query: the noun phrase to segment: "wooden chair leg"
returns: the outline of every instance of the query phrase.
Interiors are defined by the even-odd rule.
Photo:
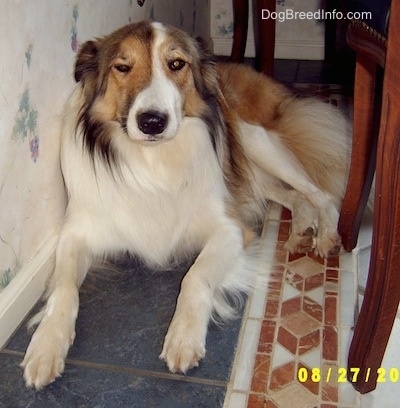
[[[262,19],[262,10],[266,9],[272,12],[276,12],[276,0],[255,0],[255,9],[254,24],[256,28],[256,33],[255,37],[256,45],[256,67],[259,71],[264,73],[269,76],[273,76],[274,66],[275,35],[275,19]]]
[[[400,57],[399,53],[400,45],[400,2],[392,2],[391,11],[387,55],[385,69],[381,123],[378,144],[376,176],[376,186],[373,233],[370,268],[364,299],[351,344],[348,360],[348,368],[359,367],[360,371],[357,381],[353,385],[360,393],[366,393],[375,389],[378,374],[397,311],[400,298],[400,281],[399,277],[400,265],[400,167],[399,163],[400,151]],[[366,382],[367,374],[370,378]]]
[[[338,231],[342,238],[343,246],[345,250],[350,251],[356,246],[358,234],[362,218],[368,199],[375,170],[376,144],[380,112],[377,112],[375,107],[380,106],[380,102],[375,99],[376,79],[377,64],[370,59],[358,53],[356,65],[354,98],[354,119],[353,140],[351,164],[347,188],[343,202],[338,227]]]
[[[233,7],[234,27],[233,38],[233,42],[231,54],[231,62],[242,62],[244,59],[244,57],[246,46],[248,27],[249,5],[249,0],[233,0],[232,3]]]
[[[267,9],[271,12],[276,11],[276,0],[255,0],[254,17],[255,38],[256,46],[256,69],[270,76],[273,76],[274,62],[275,36],[275,19],[262,19],[262,10]],[[242,62],[244,58],[247,36],[248,26],[249,0],[232,0],[234,19],[234,27],[233,42],[231,56],[231,61],[236,62]]]

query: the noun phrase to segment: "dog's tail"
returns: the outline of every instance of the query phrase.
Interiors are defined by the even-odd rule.
[[[339,206],[345,193],[351,153],[351,125],[348,119],[337,108],[313,98],[293,98],[288,100],[282,110],[282,115],[277,129],[283,142],[298,158],[314,182],[323,190],[329,193],[336,199]]]
[[[232,271],[225,279],[214,295],[213,311],[212,320],[218,324],[240,317],[245,305],[255,303],[250,301],[246,303],[247,299],[261,296],[264,298],[274,280],[273,265],[275,246],[268,244],[276,239],[278,228],[267,228],[267,232],[272,237],[258,237],[253,239],[249,246],[244,249],[243,256]]]

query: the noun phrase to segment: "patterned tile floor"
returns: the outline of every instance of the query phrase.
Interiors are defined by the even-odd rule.
[[[267,288],[256,290],[250,298],[245,313],[233,370],[225,401],[224,408],[397,408],[400,389],[400,381],[381,383],[374,392],[361,396],[346,379],[347,353],[352,336],[357,307],[362,300],[358,294],[357,254],[345,253],[325,260],[311,255],[291,255],[282,247],[288,236],[290,225],[290,212],[273,205],[264,230],[265,255],[272,261],[264,263],[264,272],[270,274],[270,281]],[[400,343],[400,322],[397,318],[382,366],[387,370],[393,367],[400,370],[400,358],[398,354]],[[370,219],[362,227],[362,235],[355,252],[363,252],[368,247],[370,238]]]
[[[270,266],[270,280],[265,297],[261,292],[254,295],[249,304],[247,322],[254,326],[253,330],[257,332],[258,325],[259,337],[255,336],[256,352],[249,386],[243,381],[234,383],[227,396],[226,407],[270,408],[307,407],[336,407],[338,402],[338,389],[335,374],[338,368],[338,295],[339,257],[335,256],[326,260],[312,255],[291,255],[282,247],[289,236],[290,222],[290,213],[284,209],[280,218],[280,208],[276,206],[270,215],[266,231],[270,236],[265,238],[266,245],[272,241],[276,241],[276,251]],[[320,375],[325,379],[329,371],[332,379],[327,382],[317,381]],[[243,369],[237,360],[237,374],[239,378]],[[251,360],[249,354],[245,360]]]

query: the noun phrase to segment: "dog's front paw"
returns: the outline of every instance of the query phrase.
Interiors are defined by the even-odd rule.
[[[200,360],[204,358],[205,354],[205,335],[199,333],[199,330],[183,326],[173,321],[165,338],[162,353],[160,354],[160,358],[165,361],[169,369],[173,373],[181,372],[185,373],[190,369],[198,366]]]
[[[65,360],[68,350],[73,341],[75,334],[67,335],[61,331],[53,331],[49,325],[42,323],[35,332],[28,347],[23,361],[20,366],[24,369],[24,377],[27,387],[33,387],[39,390],[51,383],[64,372]]]

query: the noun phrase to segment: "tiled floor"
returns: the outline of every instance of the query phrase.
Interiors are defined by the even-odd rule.
[[[352,335],[357,305],[363,301],[359,293],[359,284],[366,280],[362,276],[368,269],[368,252],[371,235],[371,218],[367,216],[363,222],[358,245],[353,253],[346,253],[325,260],[312,256],[292,256],[281,248],[288,236],[290,217],[287,211],[273,205],[265,232],[264,249],[269,253],[271,246],[277,247],[273,261],[264,266],[266,273],[270,273],[272,278],[267,290],[257,291],[250,297],[245,314],[239,345],[225,402],[224,408],[381,408],[394,408],[399,406],[400,382],[396,380],[378,384],[376,391],[360,396],[346,379],[347,355]],[[400,323],[397,318],[382,365],[387,371],[391,369],[400,370],[400,359],[398,352],[400,341]],[[357,270],[362,274],[358,280]]]
[[[168,374],[164,363],[157,359],[166,329],[172,315],[180,281],[189,264],[167,272],[150,271],[132,260],[119,265],[124,272],[114,272],[88,280],[81,296],[81,308],[77,324],[77,339],[68,357],[65,375],[43,391],[37,393],[24,387],[19,365],[29,338],[23,326],[0,353],[0,407],[60,407],[229,408],[353,408],[397,407],[400,383],[380,383],[376,391],[361,397],[348,382],[340,382],[341,369],[346,368],[346,355],[351,338],[357,301],[361,299],[358,293],[358,285],[364,285],[369,253],[370,221],[366,219],[358,246],[354,252],[325,260],[312,256],[291,256],[282,248],[290,227],[290,213],[273,204],[264,229],[264,255],[259,264],[261,274],[270,274],[271,278],[267,288],[261,284],[249,298],[241,319],[222,327],[211,325],[207,341],[208,349],[205,361],[186,376]],[[309,63],[309,70],[296,61],[279,68],[281,79],[292,83],[323,82],[327,80],[324,73],[318,73],[318,62]],[[400,336],[400,328],[397,322],[382,367],[400,366],[400,358],[397,354]]]
[[[182,407],[229,408],[306,408],[310,407],[333,408],[350,408],[397,407],[399,384],[379,384],[377,391],[362,397],[346,382],[340,384],[340,372],[346,365],[346,354],[351,337],[357,291],[357,281],[353,271],[354,255],[346,254],[325,260],[310,255],[291,256],[282,248],[290,228],[290,213],[273,204],[264,231],[264,259],[259,261],[260,275],[269,274],[271,278],[267,288],[261,286],[249,297],[243,319],[223,327],[211,326],[208,338],[208,354],[203,364],[186,376],[170,375],[157,357],[179,287],[180,280],[187,269],[187,265],[169,272],[154,272],[133,261],[119,265],[123,271],[89,279],[81,295],[81,309],[77,325],[77,340],[70,352],[65,375],[43,391],[37,393],[24,387],[19,365],[29,338],[23,327],[0,353],[0,407],[143,407],[178,408]],[[387,367],[398,359],[395,339],[399,338],[400,327],[395,326],[392,342],[382,366]]]
[[[243,356],[237,358],[233,373],[237,377],[241,377],[243,370],[240,364],[254,361],[254,367],[250,372],[250,382],[233,380],[227,395],[225,407],[271,408],[308,407],[355,407],[356,399],[349,404],[339,398],[338,375],[345,366],[340,360],[340,300],[341,296],[339,257],[332,257],[326,260],[312,255],[291,255],[283,249],[283,244],[287,240],[290,226],[290,213],[284,209],[281,216],[279,207],[273,207],[266,230],[265,247],[276,246],[274,260],[270,265],[271,280],[266,293],[257,293],[250,299],[246,316],[246,322],[256,333],[255,356],[251,357],[249,351],[243,351]],[[352,281],[350,287],[355,288]]]
[[[241,323],[240,319],[223,328],[211,326],[208,339],[207,362],[186,376],[170,374],[158,356],[161,351],[163,338],[172,315],[181,280],[189,265],[185,265],[170,271],[155,272],[134,261],[130,260],[117,266],[124,272],[109,272],[101,277],[89,277],[82,290],[80,311],[77,322],[75,342],[69,353],[65,373],[60,379],[39,393],[25,389],[21,375],[23,371],[18,367],[29,340],[26,328],[22,327],[0,353],[0,407],[137,407],[164,407],[177,408],[202,407],[206,408],[222,406],[230,374],[232,361]]]
[[[290,213],[284,209],[281,217],[279,207],[274,207],[275,210],[271,212],[266,233],[265,246],[273,244],[276,248],[274,260],[270,267],[271,279],[266,296],[260,293],[251,298],[246,321],[258,326],[259,335],[250,387],[237,384],[233,384],[226,407],[240,407],[239,400],[246,398],[248,408],[275,407],[309,407],[324,406],[323,403],[329,404],[338,402],[338,391],[336,375],[339,365],[339,335],[338,330],[339,306],[339,257],[333,257],[326,260],[312,255],[292,256],[282,247],[288,237],[290,225]],[[327,382],[318,380],[326,377],[331,375],[331,380]],[[236,371],[243,371],[239,366],[235,366]],[[245,360],[251,360],[249,354]]]

